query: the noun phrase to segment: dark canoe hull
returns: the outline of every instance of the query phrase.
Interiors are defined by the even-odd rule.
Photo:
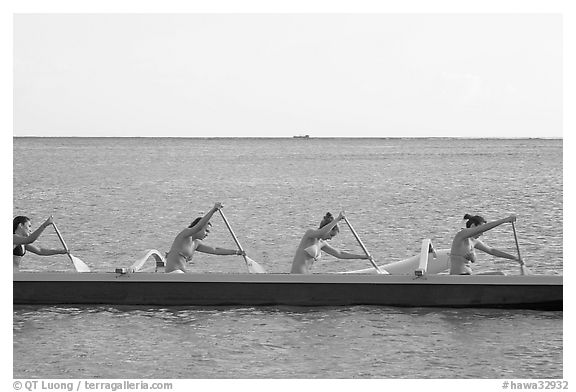
[[[418,278],[414,276],[318,274],[308,275],[274,274],[183,274],[137,273],[127,274],[105,273],[15,273],[13,284],[13,304],[97,304],[171,306],[194,305],[284,305],[307,306],[372,305],[410,307],[470,307],[563,310],[563,276],[466,276],[432,275]]]

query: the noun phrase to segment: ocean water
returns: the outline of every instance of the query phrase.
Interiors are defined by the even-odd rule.
[[[98,272],[129,265],[146,249],[168,250],[175,235],[216,201],[224,202],[224,211],[247,253],[270,272],[289,272],[293,254],[305,229],[316,227],[325,213],[345,210],[348,218],[378,263],[393,262],[418,253],[422,238],[431,238],[437,248],[448,248],[465,212],[484,215],[489,221],[515,213],[519,217],[516,226],[522,255],[534,274],[562,274],[563,206],[562,140],[532,139],[252,139],[92,138],[14,138],[13,214],[31,216],[34,228],[51,213],[73,254]],[[142,378],[562,378],[562,312],[461,309],[404,309],[385,307],[285,307],[239,308],[179,307],[42,307],[14,306],[14,378]],[[200,272],[246,272],[242,257],[196,254],[191,269]],[[41,257],[27,253],[21,269],[33,271],[73,271],[65,256]],[[516,248],[511,225],[503,225],[483,235],[484,242],[513,254]],[[314,272],[335,272],[369,267],[366,260],[336,260],[327,255],[314,266]],[[221,218],[214,215],[212,232],[204,242],[221,247],[236,248]],[[518,264],[481,255],[475,271],[501,270],[509,274],[519,274]],[[345,226],[332,242],[336,247],[361,253],[361,249]],[[48,228],[38,242],[44,247],[59,247],[58,237]]]

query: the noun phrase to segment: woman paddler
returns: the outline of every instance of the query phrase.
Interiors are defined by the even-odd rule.
[[[491,222],[487,222],[482,216],[476,215],[474,216],[467,214],[463,217],[466,222],[466,228],[462,228],[455,236],[452,243],[450,254],[450,260],[451,264],[450,275],[472,275],[472,270],[470,264],[476,262],[475,248],[493,256],[519,261],[518,257],[512,255],[487,245],[478,238],[485,232],[505,223],[511,223],[516,221],[516,216],[514,215],[498,220]]]
[[[340,212],[339,216],[335,219],[328,211],[321,221],[318,229],[310,229],[306,231],[296,251],[291,269],[291,273],[300,274],[309,274],[314,262],[320,259],[323,251],[339,259],[368,259],[368,256],[364,254],[362,255],[345,252],[331,246],[326,242],[335,237],[339,232],[338,222],[344,218],[344,212]]]
[[[31,227],[31,219],[25,216],[18,216],[13,219],[13,272],[19,272],[21,261],[26,252],[29,251],[35,254],[43,256],[62,254],[68,253],[65,249],[48,249],[33,244],[39,237],[47,227],[53,224],[53,217],[51,216],[42,223],[39,228],[32,232]]]
[[[206,215],[197,218],[185,229],[180,232],[176,237],[166,258],[165,272],[186,273],[186,265],[191,261],[195,251],[217,255],[243,255],[242,251],[222,248],[216,248],[202,244],[201,242],[209,234],[211,225],[210,220],[215,212],[224,207],[221,203],[217,202],[211,210]]]

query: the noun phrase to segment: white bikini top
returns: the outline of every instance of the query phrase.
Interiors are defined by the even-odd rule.
[[[323,243],[321,240],[317,243],[319,244],[314,244],[304,249],[305,252],[316,261],[320,259],[322,254],[321,248],[322,248]]]

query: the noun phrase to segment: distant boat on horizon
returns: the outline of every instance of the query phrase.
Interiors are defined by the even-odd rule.
[[[307,134],[304,135],[296,135],[292,137],[294,138],[303,139],[307,139],[311,137]]]

